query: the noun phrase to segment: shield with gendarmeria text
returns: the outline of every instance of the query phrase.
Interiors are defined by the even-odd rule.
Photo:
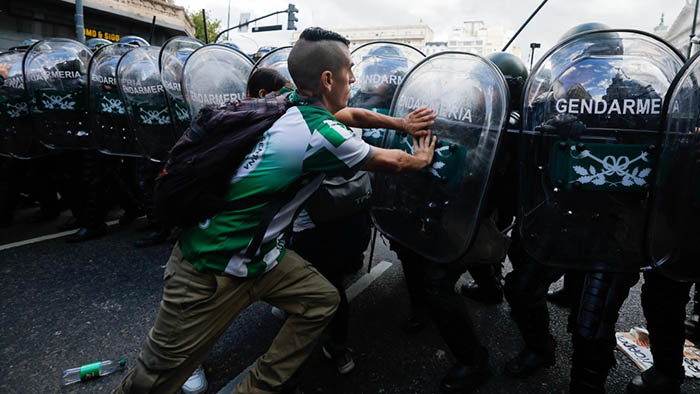
[[[700,53],[686,63],[671,85],[664,107],[664,116],[657,168],[654,178],[647,231],[648,250],[652,265],[658,267],[662,273],[675,280],[700,282],[700,233],[696,230],[700,215]]]
[[[539,263],[573,269],[616,272],[637,271],[648,264],[643,251],[645,219],[648,207],[648,189],[655,163],[664,96],[676,74],[683,64],[683,58],[674,48],[651,34],[629,30],[597,30],[578,34],[561,41],[540,60],[528,79],[524,90],[523,127],[520,140],[521,164],[519,196],[519,230],[524,250]]]
[[[158,60],[160,51],[159,47],[148,46],[133,49],[122,56],[117,65],[117,82],[126,106],[128,118],[137,140],[138,145],[146,157],[155,162],[162,162],[166,160],[169,151],[179,137],[174,128],[165,90],[161,82]]]
[[[190,114],[193,119],[206,105],[219,105],[247,98],[246,88],[248,79],[254,63],[243,53],[228,46],[217,44],[202,47],[193,52],[184,64],[182,83],[183,95],[190,108]]]
[[[124,55],[135,47],[128,44],[116,43],[100,47],[94,54],[90,62],[88,74],[89,106],[91,129],[98,146],[98,151],[108,155],[139,157],[143,156],[137,145],[135,134],[129,123],[126,106],[119,89],[116,73],[119,60]]]
[[[433,163],[419,172],[396,174],[375,173],[374,198],[371,213],[375,224],[380,231],[395,241],[434,262],[448,263],[456,260],[469,250],[482,211],[495,157],[507,119],[509,96],[506,80],[493,63],[477,55],[460,52],[444,52],[426,58],[415,66],[404,78],[394,96],[390,114],[396,117],[403,117],[412,111],[423,106],[433,109],[437,117],[431,131],[437,140]],[[413,138],[403,132],[389,131],[383,143],[384,148],[401,149],[410,153],[414,153]]]
[[[31,46],[25,54],[23,61],[23,70],[25,86],[32,100],[31,112],[34,122],[34,128],[41,143],[50,149],[76,150],[96,148],[96,142],[90,132],[88,114],[87,71],[92,53],[88,47],[74,40],[58,38],[39,41]]]
[[[159,60],[159,64],[163,86],[167,92],[176,131],[181,134],[189,127],[191,119],[188,106],[183,99],[181,85],[184,64],[188,57],[198,48],[204,46],[204,43],[192,37],[178,36],[170,39],[165,43],[161,49]]]

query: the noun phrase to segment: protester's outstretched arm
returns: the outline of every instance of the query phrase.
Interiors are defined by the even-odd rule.
[[[432,163],[436,141],[436,137],[431,137],[430,133],[427,129],[423,136],[416,139],[414,136],[413,141],[414,154],[412,155],[401,150],[395,149],[390,149],[374,148],[374,154],[370,160],[365,164],[365,169],[369,171],[394,172],[416,171],[426,167]]]
[[[415,137],[426,135],[426,129],[433,124],[436,116],[432,110],[424,107],[414,110],[403,118],[398,118],[385,115],[376,112],[361,108],[355,108],[347,107],[334,114],[337,120],[345,125],[350,127],[367,128],[383,128],[403,131]]]

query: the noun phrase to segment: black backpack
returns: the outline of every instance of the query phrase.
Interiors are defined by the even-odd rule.
[[[158,222],[168,226],[188,226],[204,220],[222,211],[250,206],[270,199],[270,196],[254,196],[231,203],[225,200],[224,196],[232,176],[247,154],[251,152],[264,132],[292,106],[288,93],[280,96],[270,95],[260,99],[248,99],[227,104],[217,107],[210,106],[203,108],[170,151],[165,167],[155,180],[154,197],[154,214]]]

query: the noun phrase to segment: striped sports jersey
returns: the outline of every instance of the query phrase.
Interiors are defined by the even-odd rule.
[[[184,257],[199,270],[211,270],[241,277],[253,277],[261,275],[274,267],[283,258],[285,251],[283,233],[297,214],[302,204],[320,185],[327,173],[331,174],[343,172],[358,165],[371,157],[373,148],[361,140],[352,137],[352,132],[336,120],[334,116],[324,108],[311,105],[297,105],[292,107],[265,132],[234,174],[225,196],[226,200],[233,201],[260,194],[270,195],[270,199],[247,208],[222,212],[194,226],[184,229],[180,237],[180,244]],[[260,247],[252,260],[245,257],[249,245],[267,207],[274,198],[278,198],[286,187],[303,179],[307,179],[295,194],[282,203],[282,207],[269,224]],[[290,100],[299,102],[296,93],[292,93]]]

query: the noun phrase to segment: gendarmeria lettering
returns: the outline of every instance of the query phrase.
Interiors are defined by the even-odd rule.
[[[590,99],[558,99],[555,106],[557,113],[578,114],[613,115],[656,115],[660,114],[663,102],[661,98],[656,98],[652,99],[624,99],[620,100],[616,99],[610,101]]]

